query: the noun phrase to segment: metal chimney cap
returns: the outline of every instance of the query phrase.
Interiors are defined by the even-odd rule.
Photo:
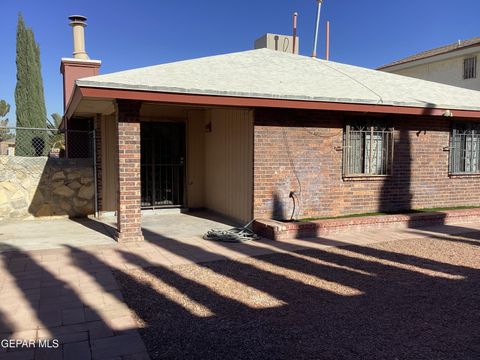
[[[87,19],[85,16],[79,15],[72,15],[67,18],[71,21],[71,24],[87,24],[85,23]]]

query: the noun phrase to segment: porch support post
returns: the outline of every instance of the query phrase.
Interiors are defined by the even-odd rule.
[[[144,240],[141,228],[141,155],[140,148],[141,144],[140,135],[140,114],[141,101],[117,100],[117,154],[116,158],[118,174],[117,193],[117,227],[116,238],[118,242],[131,242]]]

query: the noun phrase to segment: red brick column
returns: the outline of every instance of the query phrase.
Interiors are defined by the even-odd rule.
[[[142,102],[136,101],[117,100],[117,107],[118,130],[117,147],[118,188],[117,197],[117,230],[116,237],[117,241],[122,242],[143,241],[143,236],[141,230],[141,175],[140,128],[139,113]]]

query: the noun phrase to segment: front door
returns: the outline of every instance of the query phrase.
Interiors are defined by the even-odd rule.
[[[143,208],[151,208],[176,207],[184,205],[185,157],[185,124],[178,122],[141,122],[141,202]]]

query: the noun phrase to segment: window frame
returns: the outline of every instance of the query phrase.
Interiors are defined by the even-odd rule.
[[[449,150],[448,171],[449,175],[453,176],[462,175],[468,176],[469,175],[480,175],[480,123],[470,122],[453,122],[450,133]],[[467,141],[470,134],[470,157],[468,158],[469,166],[467,166],[467,156],[462,154],[468,152],[468,143]],[[472,162],[476,162],[476,171],[466,171],[467,167],[472,168]],[[460,143],[460,153],[456,154],[457,143]],[[458,166],[463,168],[463,170],[459,170],[456,163],[459,159],[460,162]],[[459,136],[465,136],[465,139],[460,138],[460,142],[457,138]],[[464,134],[458,134],[463,130]],[[471,134],[466,133],[471,130]]]
[[[388,121],[382,120],[376,120],[366,119],[364,120],[355,120],[346,122],[343,133],[343,140],[342,153],[343,157],[342,166],[342,176],[344,179],[353,178],[370,178],[387,177],[392,175],[394,152],[394,127]],[[385,170],[380,172],[374,171],[372,173],[373,154],[379,151],[377,147],[374,151],[375,141],[369,141],[369,162],[366,158],[367,154],[366,141],[366,135],[369,133],[371,139],[381,134],[381,154],[382,164],[379,165]],[[357,135],[353,133],[356,132],[360,134],[360,140],[364,145],[360,145],[361,153],[361,158],[353,161],[360,163],[362,168],[362,172],[352,172],[352,158],[359,154],[352,154],[352,146],[350,145],[352,140],[352,134]],[[352,127],[356,127],[360,130],[352,130]],[[366,169],[370,169],[368,173]],[[375,167],[378,167],[378,163]]]
[[[475,79],[477,78],[477,56],[471,56],[463,59],[463,78],[464,80]],[[467,64],[471,66],[472,67],[467,69]]]

